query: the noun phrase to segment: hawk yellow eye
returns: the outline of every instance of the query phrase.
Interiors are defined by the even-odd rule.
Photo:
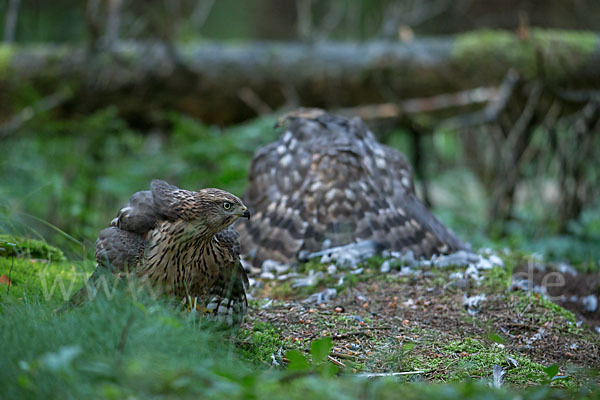
[[[229,210],[231,207],[231,203],[227,202],[224,202],[223,206],[225,210]]]

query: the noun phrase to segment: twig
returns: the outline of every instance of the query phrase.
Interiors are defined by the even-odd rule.
[[[239,98],[254,111],[260,116],[261,115],[271,114],[273,112],[272,108],[259,97],[253,90],[248,87],[241,87],[237,93]]]
[[[9,270],[8,280],[9,280],[8,284],[7,285],[7,294],[8,294],[10,290],[10,286],[12,286],[12,281],[11,276],[14,265],[14,259],[16,251],[16,243],[12,243],[6,242],[7,246],[11,246],[15,248],[12,253],[11,256],[11,266]],[[0,248],[0,250],[6,250],[1,248]]]
[[[315,38],[324,39],[328,38],[332,31],[339,25],[342,20],[347,3],[344,2],[334,1],[330,3],[329,10],[323,19],[321,24],[316,30]]]
[[[328,355],[328,360],[332,363],[342,368],[346,368],[345,364],[337,360],[330,355]]]
[[[533,87],[529,95],[523,111],[517,120],[511,128],[504,143],[504,148],[500,149],[500,155],[503,156],[507,154],[512,156],[516,144],[530,125],[530,122],[533,118],[537,107],[540,101],[543,88],[542,84],[540,82],[536,82]]]
[[[360,331],[350,332],[332,336],[332,339],[341,339],[346,338],[352,336],[358,336],[362,335],[367,336],[371,336],[372,334],[371,330],[389,330],[392,328],[390,327],[366,327],[365,329]]]
[[[529,308],[532,304],[532,302],[530,301],[523,310],[519,313],[518,314],[519,317],[521,317]]]
[[[332,336],[332,339],[336,340],[337,339],[341,339],[353,336],[358,336],[365,335],[363,336],[368,336],[370,335],[366,332],[368,331],[359,331],[355,332],[350,332],[342,334]]]
[[[490,195],[491,203],[492,216],[496,216],[501,208],[500,205],[508,192],[514,189],[522,172],[522,167],[529,164],[535,153],[532,141],[530,140],[531,132],[529,128],[532,123],[535,113],[537,107],[540,102],[543,88],[541,82],[536,82],[533,87],[522,112],[508,133],[498,152],[500,164],[506,172],[502,175],[502,179]],[[527,134],[527,139],[523,139]]]
[[[123,354],[129,329],[134,319],[134,314],[131,314],[128,319],[122,330],[121,334],[120,341],[117,348],[118,352],[122,355]]]
[[[199,2],[192,13],[192,19],[194,22],[196,29],[200,30],[204,25],[210,14],[214,6],[215,0],[205,0],[200,2]]]
[[[89,36],[88,48],[91,50],[96,48],[99,44],[98,42],[101,35],[101,30],[98,18],[100,4],[100,0],[88,0],[86,5],[85,14],[85,21]]]
[[[452,2],[447,0],[438,0],[440,1],[426,2],[390,2],[390,5],[384,9],[383,22],[378,36],[387,38],[391,38],[397,32],[397,28],[403,25],[411,27],[418,26],[440,15],[449,9]]]
[[[119,31],[121,20],[121,12],[123,0],[113,0],[108,2],[108,14],[106,23],[105,34],[105,39],[104,39],[106,46],[110,48],[119,38]]]
[[[71,91],[67,90],[62,90],[45,97],[33,105],[25,107],[21,112],[11,118],[5,123],[0,126],[0,139],[1,139],[20,129],[24,124],[32,119],[37,115],[44,112],[49,111],[62,105],[72,97]]]
[[[336,352],[331,352],[331,355],[339,358],[350,359],[354,359],[358,357],[353,355]]]
[[[423,374],[426,372],[424,371],[408,371],[406,372],[401,372],[379,373],[364,373],[356,374],[355,376],[370,378],[370,379],[380,377],[388,377],[399,376],[410,375]]]
[[[296,0],[297,24],[296,28],[298,37],[302,40],[306,40],[310,39],[312,32],[312,15],[311,4],[312,0]]]
[[[339,109],[335,112],[348,115],[357,115],[366,120],[373,119],[386,119],[399,118],[406,114],[430,112],[441,110],[454,107],[460,107],[489,102],[498,97],[501,90],[495,87],[480,87],[453,93],[442,94],[430,97],[410,99],[393,103],[385,103]]]
[[[486,124],[490,122],[495,121],[506,107],[519,80],[519,74],[513,69],[509,70],[499,88],[497,88],[494,98],[490,99],[490,103],[486,106],[484,110],[449,118],[441,122],[438,126],[451,129],[457,129]]]
[[[9,294],[10,288],[12,286],[11,282],[12,282],[11,276],[14,265],[14,253],[11,258],[11,266],[9,270],[8,280],[9,280],[8,284],[7,285],[7,294]]]
[[[600,101],[600,90],[572,90],[560,89],[553,92],[559,99],[567,102],[576,103],[586,103],[590,101]]]

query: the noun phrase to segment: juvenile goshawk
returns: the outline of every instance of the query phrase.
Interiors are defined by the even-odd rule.
[[[313,252],[362,240],[371,240],[392,251],[412,251],[416,257],[454,251],[465,248],[464,244],[431,213],[415,195],[412,171],[405,157],[398,152],[378,142],[360,118],[347,118],[328,114],[320,110],[306,112],[291,113],[283,122],[287,127],[278,140],[258,150],[254,155],[249,174],[249,187],[244,199],[253,214],[252,223],[239,223],[236,227],[241,234],[242,252],[255,267],[260,267],[265,260],[270,259],[285,263],[291,262],[303,251]]]
[[[150,285],[154,290],[187,302],[188,307],[216,314],[232,326],[240,323],[247,309],[246,290],[248,279],[240,261],[239,235],[230,225],[241,217],[250,218],[249,211],[239,198],[225,191],[211,188],[194,191],[182,190],[159,179],[151,182],[151,190],[136,192],[130,199],[128,204],[121,209],[109,228],[102,230],[96,242],[97,269],[89,280],[93,285],[103,271],[121,274],[134,272],[137,278]]]

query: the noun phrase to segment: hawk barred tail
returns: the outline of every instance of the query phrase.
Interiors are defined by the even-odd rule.
[[[153,180],[150,190],[135,193],[120,211],[109,227],[101,231],[96,242],[96,258],[98,266],[85,290],[95,287],[103,271],[121,276],[133,273],[155,291],[174,297],[198,309],[209,310],[231,325],[240,325],[247,308],[246,290],[248,286],[248,278],[240,260],[239,235],[230,225],[241,217],[250,217],[249,211],[239,198],[227,192],[217,189],[203,189],[197,192],[180,189],[163,181]],[[80,292],[72,298],[77,301],[84,297]]]
[[[270,259],[286,263],[296,258],[300,251],[312,252],[361,240],[372,240],[392,251],[411,251],[417,256],[427,257],[433,254],[455,251],[467,247],[460,239],[433,216],[417,197],[414,190],[412,171],[405,157],[398,152],[377,142],[374,136],[359,118],[350,119],[328,114],[320,110],[309,110],[289,115],[278,124],[288,126],[278,140],[257,151],[252,162],[249,177],[249,188],[244,198],[253,213],[252,223],[240,223],[235,227],[242,235],[242,252],[255,267],[260,267],[263,261]]]

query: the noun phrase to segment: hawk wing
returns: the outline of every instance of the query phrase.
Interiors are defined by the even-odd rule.
[[[112,220],[111,226],[101,231],[95,244],[95,255],[97,267],[85,287],[76,292],[59,311],[63,311],[73,305],[81,304],[85,299],[89,298],[88,287],[95,286],[100,275],[104,273],[116,273],[129,270],[135,270],[142,260],[147,243],[146,234],[156,226],[160,219],[173,218],[173,214],[169,212],[166,199],[169,193],[179,189],[163,181],[152,181],[151,191],[140,191],[132,195],[128,203],[118,211],[117,217]]]
[[[153,284],[163,285],[174,296],[195,301],[194,307],[204,304],[220,315],[225,314],[229,325],[239,325],[247,309],[246,289],[249,285],[248,278],[240,260],[239,234],[230,227],[210,237],[208,241],[191,241],[178,242],[174,237],[185,230],[187,220],[197,215],[196,192],[182,190],[163,181],[152,181],[151,190],[135,193],[120,211],[109,227],[100,232],[96,245],[96,258],[98,267],[90,279],[90,284],[95,285],[99,274],[108,271],[115,273],[136,269],[139,273],[147,276]],[[86,288],[82,288],[73,298],[75,303],[84,298]]]
[[[96,260],[99,266],[107,268],[112,272],[121,271],[127,266],[131,268],[137,266],[143,254],[146,243],[146,234],[157,226],[158,222],[167,220],[172,221],[185,216],[185,209],[182,205],[182,200],[190,196],[189,191],[182,190],[161,180],[153,180],[151,184],[151,190],[137,192],[132,195],[128,203],[118,211],[117,217],[112,220],[110,227],[101,231],[96,242]]]
[[[161,180],[153,180],[151,183],[151,190],[137,192],[132,195],[128,203],[123,207],[119,211],[116,218],[110,224],[122,230],[143,234],[156,227],[159,220],[168,220],[173,221],[179,218],[185,218],[186,212],[184,205],[185,200],[194,195],[189,191],[180,189]]]
[[[415,195],[411,168],[405,157],[395,150],[379,144],[361,120],[338,117],[328,114],[318,114],[310,118],[294,116],[287,129],[277,141],[258,151],[251,165],[249,189],[244,200],[253,211],[253,220],[236,226],[242,234],[242,250],[258,268],[266,258],[289,263],[301,250],[316,251],[361,240],[373,240],[388,249],[396,251],[412,250],[419,257],[463,248],[464,244],[431,214]]]
[[[134,269],[139,264],[144,252],[146,240],[141,234],[120,229],[114,226],[112,226],[101,231],[96,242],[95,256],[99,268],[103,268],[114,273],[130,268]]]

